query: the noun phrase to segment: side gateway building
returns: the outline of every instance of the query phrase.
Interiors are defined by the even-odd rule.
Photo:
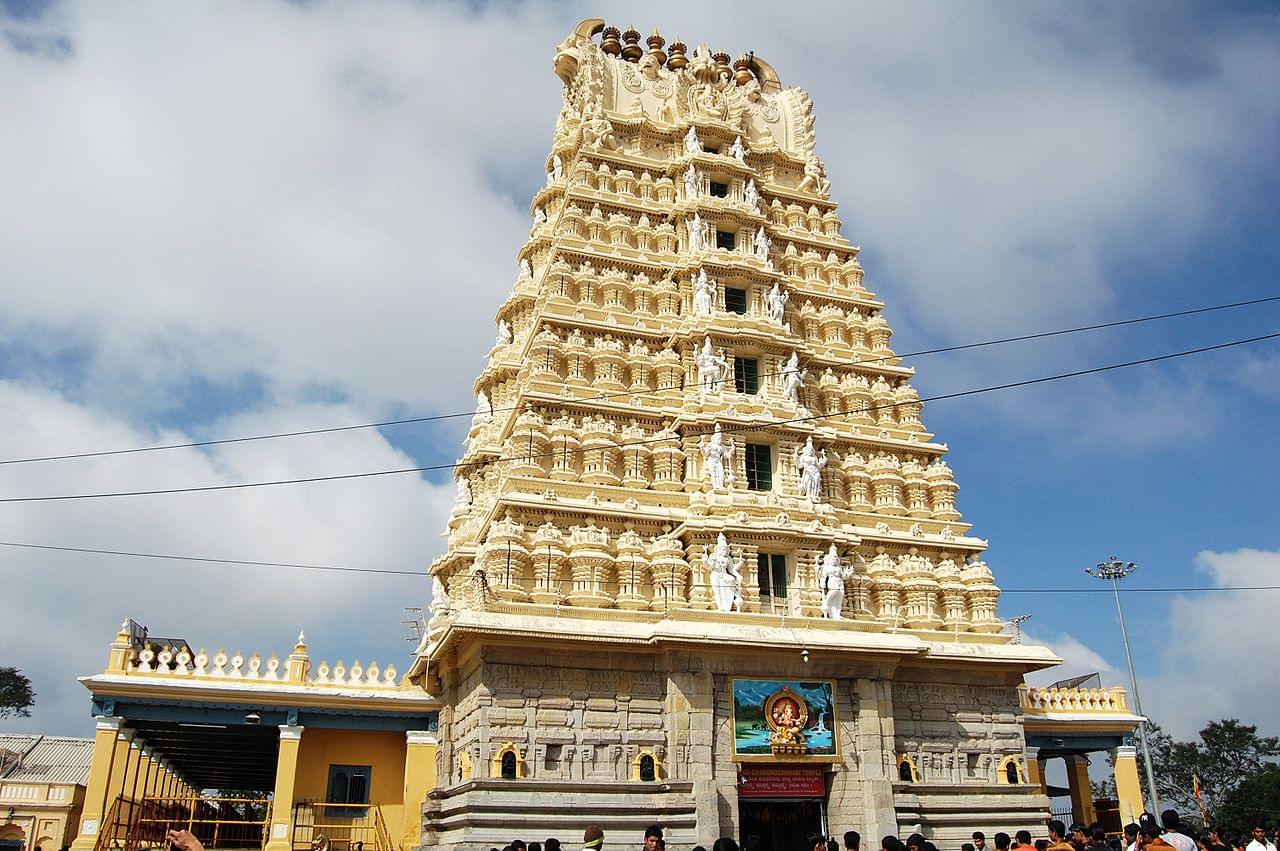
[[[757,55],[731,56],[587,19],[554,52],[564,95],[543,187],[531,202],[531,236],[519,253],[515,285],[496,315],[495,343],[475,386],[477,406],[457,475],[445,553],[431,564],[432,603],[423,638],[403,676],[391,666],[312,663],[303,636],[287,657],[195,650],[183,640],[155,638],[130,620],[118,632],[104,673],[84,678],[99,723],[75,851],[152,848],[176,815],[206,831],[211,847],[480,850],[552,835],[571,842],[587,823],[601,823],[611,846],[639,845],[645,825],[661,823],[673,848],[757,835],[767,851],[790,850],[809,833],[922,834],[955,845],[975,830],[1039,830],[1049,809],[1043,762],[1065,758],[1076,817],[1091,815],[1086,754],[1112,752],[1123,819],[1142,810],[1123,689],[1027,688],[1024,675],[1060,662],[1048,649],[1013,642],[996,614],[1000,590],[958,508],[945,446],[926,430],[910,370],[892,350],[882,302],[866,288],[857,248],[846,240],[815,141],[813,103]],[[250,800],[220,797],[223,790],[250,790]]]

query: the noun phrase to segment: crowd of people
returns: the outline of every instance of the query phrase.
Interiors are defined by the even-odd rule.
[[[1280,823],[1270,832],[1265,824],[1255,823],[1247,837],[1224,836],[1212,826],[1185,834],[1179,814],[1173,810],[1165,810],[1158,821],[1152,813],[1143,813],[1136,822],[1124,826],[1122,836],[1109,836],[1101,824],[1073,823],[1069,827],[1059,819],[1047,822],[1046,837],[1035,838],[1029,830],[1018,830],[1013,834],[994,832],[989,842],[984,831],[973,832],[970,842],[962,843],[957,851],[1276,851],[1280,841]],[[844,833],[841,840],[812,833],[799,848],[775,848],[768,851],[861,851],[861,835],[853,830]],[[882,837],[879,851],[956,851],[941,848],[918,832],[903,840],[893,835]],[[741,846],[732,838],[722,837],[713,843],[711,851],[766,851],[759,836],[746,836]],[[563,851],[557,838],[548,838],[544,842],[515,840],[502,849],[494,848],[490,851]],[[582,851],[604,851],[606,843],[603,829],[594,824],[585,828]],[[667,851],[661,825],[652,825],[645,832],[643,848],[636,851]],[[696,845],[689,851],[709,851],[704,846]]]

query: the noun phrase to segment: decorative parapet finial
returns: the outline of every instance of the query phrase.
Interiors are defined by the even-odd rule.
[[[311,665],[304,632],[300,631],[296,645],[286,662],[286,678],[289,682],[304,683],[310,671]]]
[[[129,664],[132,660],[132,641],[131,620],[126,618],[110,646],[109,656],[106,673],[124,673],[128,671]]]

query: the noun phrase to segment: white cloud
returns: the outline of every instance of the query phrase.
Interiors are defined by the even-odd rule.
[[[39,695],[35,717],[24,724],[48,732],[84,730],[87,722],[87,695],[73,679],[103,669],[107,645],[122,619],[130,615],[162,635],[184,637],[196,645],[285,653],[299,629],[306,628],[314,654],[330,657],[374,653],[403,667],[407,650],[396,635],[402,607],[425,603],[429,583],[423,578],[178,562],[0,548],[0,646],[6,648],[2,664],[17,665],[33,677]],[[181,555],[423,571],[438,550],[453,488],[431,485],[414,474],[374,480],[129,499],[8,504],[0,515],[0,540]],[[232,445],[206,452],[188,449],[94,460],[0,467],[0,489],[8,496],[227,483],[308,475],[340,468],[366,470],[414,466],[373,430],[335,437]],[[182,432],[143,433],[101,412],[14,382],[0,382],[0,432],[6,435],[7,458],[37,453],[49,446],[108,448],[187,440]],[[341,407],[310,406],[243,415],[219,424],[217,436],[290,428],[319,419],[358,419],[361,412]]]
[[[1029,684],[1042,687],[1058,681],[1094,673],[1099,674],[1104,685],[1122,685],[1124,681],[1119,671],[1115,670],[1101,655],[1072,635],[1063,632],[1051,638],[1023,629],[1024,643],[1048,646],[1064,662],[1054,668],[1029,674],[1026,679]]]
[[[1208,721],[1237,716],[1245,723],[1258,724],[1264,732],[1280,730],[1280,708],[1274,700],[1257,698],[1274,692],[1273,684],[1280,679],[1280,660],[1275,651],[1275,613],[1279,599],[1277,591],[1238,591],[1179,596],[1172,601],[1166,623],[1170,635],[1163,645],[1162,674],[1151,689],[1144,690],[1144,708],[1168,730],[1182,737],[1190,737]],[[1280,552],[1244,548],[1228,552],[1201,551],[1195,566],[1214,588],[1280,585]]]

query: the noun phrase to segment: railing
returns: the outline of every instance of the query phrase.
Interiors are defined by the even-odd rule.
[[[1122,687],[1078,689],[1056,688],[1037,688],[1024,685],[1019,687],[1021,708],[1027,714],[1061,713],[1128,713],[1126,693]]]
[[[276,654],[264,659],[260,654],[227,653],[221,650],[211,654],[201,650],[193,654],[186,650],[166,647],[157,651],[147,648],[137,651],[130,660],[127,674],[154,674],[195,679],[236,680],[271,682],[289,682],[290,678],[286,667]],[[308,659],[300,683],[311,686],[358,687],[368,689],[396,689],[398,673],[393,663],[383,667],[374,662],[363,665],[358,659],[349,666],[340,660],[332,666],[324,660],[312,669]]]
[[[395,851],[396,847],[388,832],[379,807],[374,804],[303,802],[295,805],[292,847],[298,851]]]
[[[137,802],[130,798],[117,795],[101,822],[94,848],[98,851],[123,848],[137,808]]]
[[[271,812],[271,801],[264,799],[238,798],[146,798],[138,805],[123,847],[124,851],[137,851],[167,847],[166,835],[170,829],[189,830],[207,848],[262,848],[266,843]]]

